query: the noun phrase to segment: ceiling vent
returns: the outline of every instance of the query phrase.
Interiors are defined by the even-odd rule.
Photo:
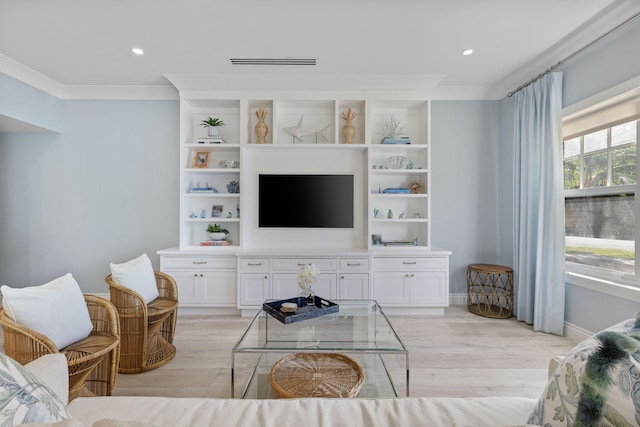
[[[316,58],[229,58],[229,61],[234,65],[260,65],[258,66],[267,65],[290,66],[297,66],[301,65],[308,66],[316,66]]]

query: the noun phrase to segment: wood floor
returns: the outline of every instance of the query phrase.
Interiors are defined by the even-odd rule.
[[[531,327],[514,319],[502,320],[488,319],[469,313],[464,306],[450,306],[443,315],[419,316],[389,316],[390,320],[409,351],[410,357],[410,396],[415,397],[439,396],[460,397],[487,396],[521,396],[538,398],[547,381],[547,365],[550,357],[567,353],[576,343],[566,338],[533,331]],[[181,315],[178,320],[175,343],[177,348],[176,358],[164,367],[141,374],[118,375],[114,395],[230,397],[230,379],[231,349],[251,319],[232,316]]]

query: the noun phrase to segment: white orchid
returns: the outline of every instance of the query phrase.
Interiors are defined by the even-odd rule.
[[[312,264],[305,264],[300,267],[297,277],[301,296],[308,297],[314,296],[314,292],[312,288],[312,284],[314,283],[319,272],[318,268]]]

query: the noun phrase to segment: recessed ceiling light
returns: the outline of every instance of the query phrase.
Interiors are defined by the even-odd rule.
[[[463,51],[462,50],[462,55],[463,55],[467,56],[472,54],[474,52],[473,49],[467,49]]]
[[[137,55],[143,55],[144,53],[144,51],[140,48],[134,47],[130,49],[132,53],[136,54]]]

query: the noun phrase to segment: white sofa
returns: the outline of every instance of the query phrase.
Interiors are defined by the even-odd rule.
[[[485,426],[489,427],[525,425],[536,404],[536,399],[516,397],[462,398],[343,399],[293,399],[251,400],[208,398],[179,398],[124,396],[104,397],[78,397],[66,405],[71,419],[49,424],[23,424],[27,426],[43,425],[72,427],[89,426],[95,427],[188,426],[223,426],[227,427],[262,426],[276,427],[301,426],[309,427],[400,426],[404,427],[419,426]],[[28,370],[32,372],[52,389],[67,404],[67,366],[64,356],[55,354],[45,356],[27,365]]]

